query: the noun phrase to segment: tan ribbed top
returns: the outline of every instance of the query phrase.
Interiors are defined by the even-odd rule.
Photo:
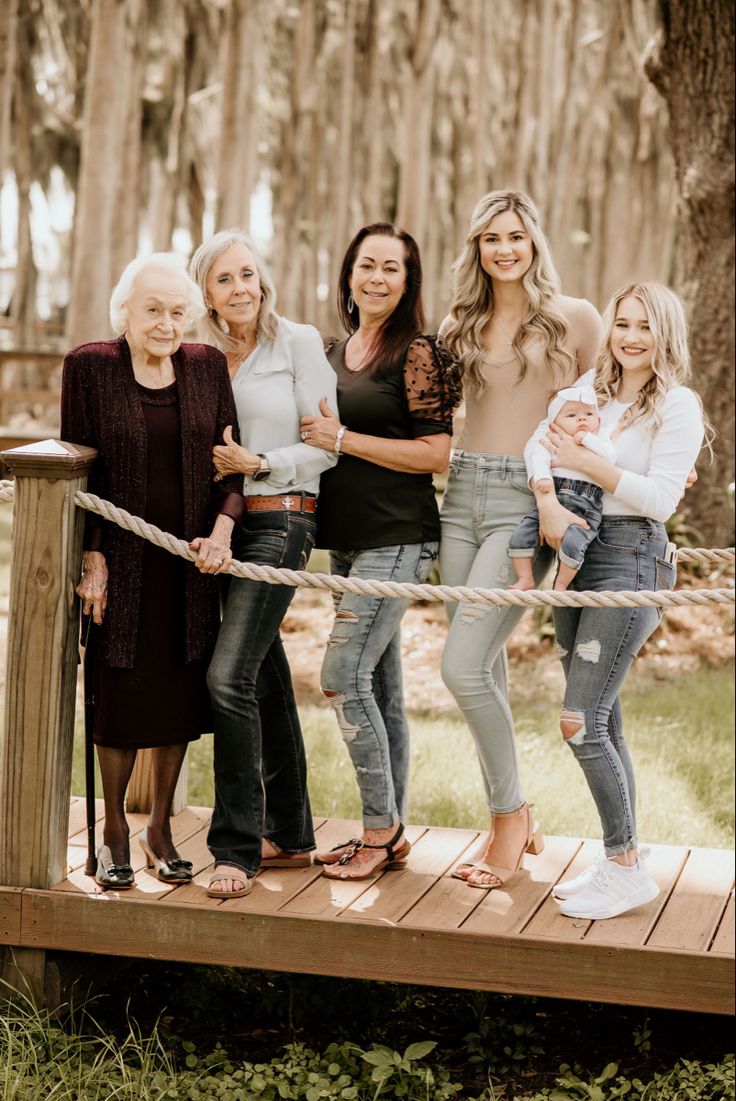
[[[526,443],[539,422],[546,416],[547,405],[552,392],[564,386],[569,386],[592,365],[602,334],[601,318],[594,306],[586,300],[560,296],[558,304],[568,324],[568,334],[565,346],[575,360],[578,368],[570,372],[568,377],[556,380],[547,364],[541,341],[536,340],[527,347],[528,368],[525,377],[519,382],[520,361],[514,352],[505,360],[487,359],[484,371],[485,385],[480,395],[466,392],[464,424],[455,445],[470,452],[521,457]],[[440,328],[440,336],[447,322],[447,318]]]

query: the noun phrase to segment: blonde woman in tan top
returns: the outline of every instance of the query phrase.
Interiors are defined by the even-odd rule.
[[[507,551],[510,534],[534,503],[523,458],[524,445],[544,415],[552,391],[570,385],[591,366],[602,335],[602,319],[589,301],[563,296],[536,208],[525,193],[497,190],[483,197],[474,210],[465,246],[454,267],[454,290],[450,313],[439,330],[443,343],[464,365],[466,419],[457,445],[453,450],[442,514],[441,573],[444,584],[504,588],[514,577]],[[452,873],[472,887],[490,889],[506,885],[520,866],[524,852],[540,851],[544,842],[520,788],[513,722],[508,703],[505,641],[523,613],[520,608],[459,603],[448,607],[450,625],[441,674],[464,714],[475,741],[491,817],[489,835],[477,859],[457,866]],[[586,522],[568,511],[553,496],[538,500],[541,536],[554,545],[569,524]],[[551,563],[547,552],[541,548],[533,567],[539,581]]]

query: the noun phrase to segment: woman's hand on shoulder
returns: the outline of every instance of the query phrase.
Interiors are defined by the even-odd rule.
[[[82,610],[85,617],[91,614],[95,624],[102,625],[107,604],[108,571],[104,554],[96,551],[90,551],[83,554],[83,573],[75,591],[82,601]]]
[[[232,428],[228,424],[223,433],[224,445],[216,445],[213,449],[213,464],[217,472],[214,481],[219,481],[223,476],[237,474],[252,475],[260,468],[261,462],[259,457],[234,441],[232,435]]]

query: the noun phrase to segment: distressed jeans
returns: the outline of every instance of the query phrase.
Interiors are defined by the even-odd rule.
[[[450,625],[442,662],[442,678],[463,713],[474,739],[490,813],[507,813],[520,807],[524,801],[520,785],[513,721],[508,701],[506,640],[523,615],[524,608],[463,603],[446,605]],[[453,450],[441,515],[440,573],[444,585],[505,589],[515,577],[508,553],[509,538],[535,502],[528,485],[526,466],[522,458],[472,453],[457,449]],[[549,548],[540,548],[534,557],[533,575],[538,584],[552,563]]]
[[[291,852],[310,851],[315,845],[307,782],[306,757],[290,672],[279,629],[295,591],[288,586],[234,577],[230,578],[224,615],[207,678],[215,718],[214,735],[215,802],[208,838],[209,847],[217,863],[232,865],[253,876],[260,866],[262,837],[267,837],[279,847]],[[314,544],[315,522],[312,514],[271,510],[248,513],[245,530],[236,533],[233,550],[236,559],[262,565],[304,569]]]
[[[554,618],[558,647],[566,681],[562,718],[568,728],[579,728],[565,739],[581,767],[599,813],[606,856],[616,856],[637,846],[634,772],[624,736],[620,698],[620,691],[637,652],[661,621],[661,611],[655,607],[554,608]],[[570,590],[612,591],[673,589],[676,567],[665,560],[667,536],[662,524],[642,517],[604,516],[596,539],[590,545],[582,567],[570,586]]]
[[[354,767],[361,798],[364,828],[384,830],[405,820],[408,793],[409,733],[403,698],[400,643],[400,624],[409,600],[372,597],[343,593],[335,600],[336,614],[322,666],[321,687],[334,709]],[[429,542],[330,552],[331,572],[340,576],[391,581],[424,582],[437,555],[437,542]]]

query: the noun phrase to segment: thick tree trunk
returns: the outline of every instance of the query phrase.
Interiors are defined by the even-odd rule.
[[[0,0],[0,182],[10,162],[11,109],[16,72],[17,45],[19,0]]]
[[[245,61],[259,56],[258,30],[263,16],[254,0],[230,0],[226,13],[223,58],[223,77],[218,168],[218,189],[216,219],[216,228],[240,226],[248,230],[250,218],[250,199],[257,180],[257,127],[258,113],[255,102],[256,80],[260,67]]]
[[[108,307],[110,293],[118,272],[113,272],[113,245],[118,195],[116,183],[124,169],[124,141],[127,100],[121,88],[120,74],[131,66],[135,30],[129,18],[130,7],[126,0],[93,0],[89,62],[87,70],[79,184],[75,213],[74,246],[69,312],[67,324],[67,342],[72,345],[85,341],[105,338],[109,333]]]
[[[734,8],[732,0],[660,0],[661,31],[646,60],[646,72],[667,103],[679,196],[678,212],[677,285],[688,305],[695,386],[702,395],[706,410],[717,429],[716,461],[710,466],[700,461],[698,485],[684,498],[683,509],[708,546],[724,546],[733,543],[732,511],[728,506],[727,487],[734,480],[733,375],[734,351],[734,205]]]
[[[418,0],[415,30],[409,59],[410,63],[404,112],[404,131],[397,215],[396,221],[421,243],[425,235],[430,184],[430,160],[433,98],[431,83],[432,72],[431,63],[440,17],[440,0]]]
[[[27,26],[19,28],[18,43],[18,63],[16,68],[15,91],[13,102],[13,164],[18,201],[18,211],[15,279],[11,307],[14,339],[19,346],[33,346],[36,341],[36,292],[37,274],[34,260],[31,233],[31,206],[30,191],[33,180],[32,147],[33,98],[35,91],[31,78],[30,46]]]

